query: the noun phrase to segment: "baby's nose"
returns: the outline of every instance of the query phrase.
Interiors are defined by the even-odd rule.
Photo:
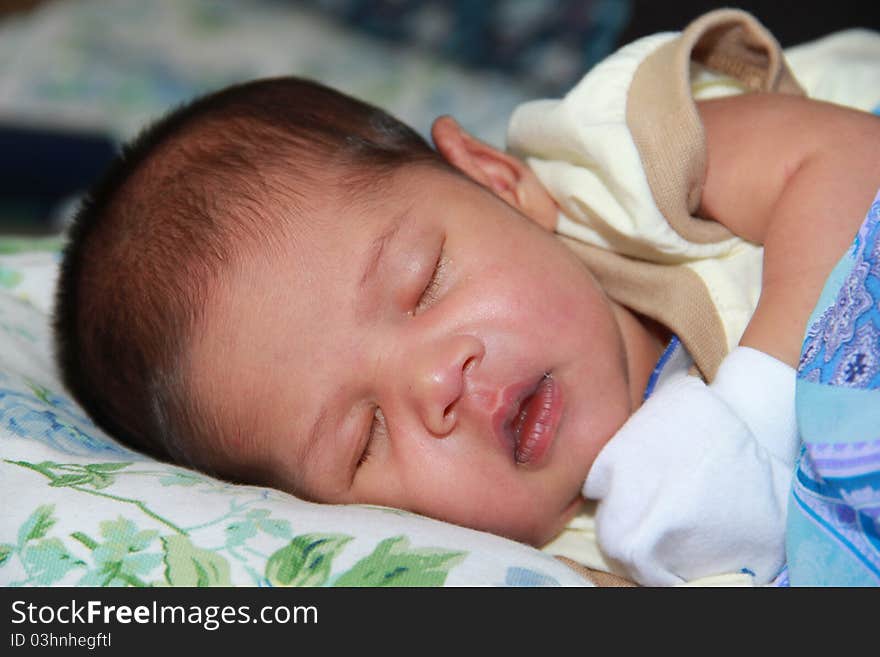
[[[411,397],[422,422],[431,433],[439,437],[447,436],[456,426],[458,403],[464,393],[466,377],[471,369],[478,364],[484,354],[484,348],[481,340],[469,335],[457,335],[423,347],[413,356],[412,373],[409,384]]]

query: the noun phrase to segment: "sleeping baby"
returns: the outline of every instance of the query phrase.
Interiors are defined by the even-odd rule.
[[[568,111],[541,104],[513,118],[510,153],[483,144],[446,116],[434,122],[432,146],[384,111],[313,82],[294,78],[263,79],[211,93],[168,115],[133,142],[81,206],[64,255],[55,316],[58,360],[66,385],[100,426],[134,448],[236,481],[269,485],[317,502],[384,504],[541,546],[560,534],[588,498],[599,500],[599,543],[617,572],[645,584],[667,584],[745,568],[767,583],[783,567],[786,497],[799,446],[794,424],[794,378],[807,319],[832,268],[853,240],[880,182],[880,118],[803,97],[770,36],[747,14],[726,10],[703,17],[686,30],[616,54],[606,79],[620,83],[594,100],[617,117],[595,163],[569,134],[551,129]],[[738,93],[695,102],[690,94],[691,61],[732,79]],[[620,226],[653,212],[666,228],[623,230]],[[595,197],[577,191],[577,170],[594,172]]]

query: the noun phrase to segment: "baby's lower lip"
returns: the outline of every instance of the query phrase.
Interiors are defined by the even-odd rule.
[[[558,383],[552,376],[548,375],[543,378],[532,395],[523,404],[518,415],[513,421],[511,428],[514,434],[515,444],[515,462],[521,465],[534,465],[540,463],[554,440],[562,412],[562,400],[561,389]]]

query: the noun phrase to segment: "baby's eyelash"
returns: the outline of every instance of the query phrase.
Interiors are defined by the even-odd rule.
[[[426,307],[431,305],[438,297],[440,283],[447,261],[442,246],[440,251],[431,276],[420,296],[416,305],[416,312],[422,310]]]
[[[386,431],[384,414],[380,408],[376,407],[367,440],[364,448],[359,458],[357,465],[359,467],[368,460],[372,450],[373,442],[378,435],[382,434]]]

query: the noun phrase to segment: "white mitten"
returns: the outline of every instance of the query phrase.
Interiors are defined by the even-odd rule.
[[[725,358],[712,385],[682,373],[666,380],[605,446],[593,464],[582,490],[585,497],[599,501],[596,514],[597,539],[604,554],[634,580],[646,585],[671,585],[707,576],[736,572],[750,572],[758,584],[768,583],[784,565],[784,538],[787,498],[798,449],[795,415],[795,371],[784,363],[753,349],[738,346]]]

